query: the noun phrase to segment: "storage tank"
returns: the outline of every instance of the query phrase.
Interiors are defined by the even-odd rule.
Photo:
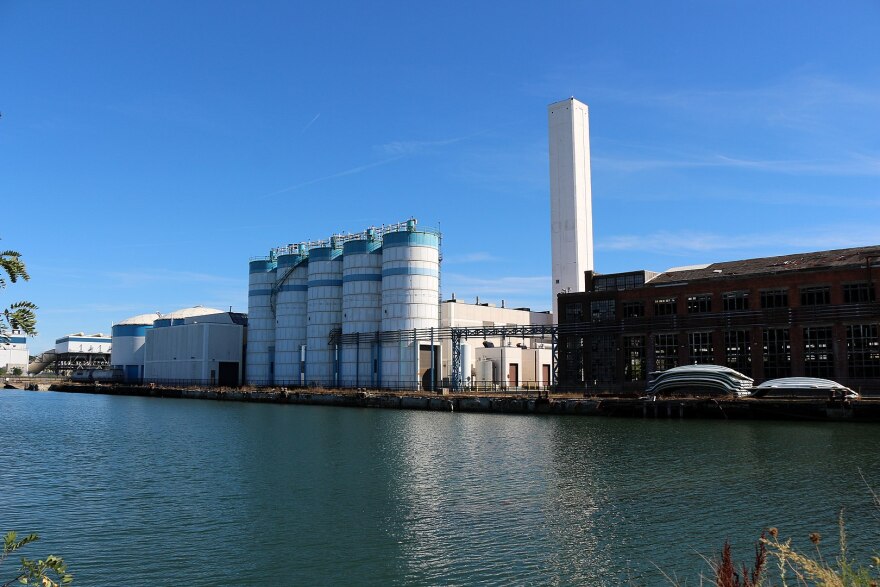
[[[431,365],[419,360],[419,346],[428,343],[428,334],[417,329],[438,328],[439,294],[439,233],[431,231],[416,230],[415,220],[407,222],[405,230],[384,234],[382,249],[382,331],[417,331],[412,333],[401,332],[397,340],[383,343],[381,350],[381,383],[383,387],[417,389]]]
[[[494,364],[491,359],[483,358],[476,361],[476,388],[482,390],[493,388],[494,378]]]
[[[330,344],[330,336],[334,329],[341,329],[342,315],[342,273],[343,269],[342,252],[336,238],[331,238],[330,245],[309,250],[307,313],[307,345],[305,375],[306,383],[331,387],[337,384],[336,370],[337,364],[336,346]]]
[[[274,383],[278,385],[299,385],[303,383],[302,376],[301,349],[306,344],[308,288],[308,259],[304,246],[294,245],[277,257],[275,308],[275,326]]]
[[[274,257],[270,257],[249,261],[248,324],[246,367],[246,383],[253,385],[269,385],[273,384],[275,321],[271,305],[271,295],[276,279],[276,265]]]
[[[113,368],[121,371],[126,382],[139,382],[143,377],[145,358],[145,351],[144,346],[146,338],[146,331],[152,328],[155,321],[162,316],[157,312],[133,316],[113,325],[111,331],[111,364]]]
[[[348,241],[343,246],[342,307],[342,335],[355,335],[353,341],[347,338],[341,345],[340,364],[340,385],[344,387],[376,386],[378,362],[376,334],[382,327],[382,265],[381,242],[377,237],[374,230],[370,229],[366,234],[366,238]]]
[[[458,382],[460,390],[472,386],[474,382],[474,378],[472,375],[472,364],[473,352],[471,346],[466,343],[460,343],[460,365],[461,371],[460,376],[462,380]]]

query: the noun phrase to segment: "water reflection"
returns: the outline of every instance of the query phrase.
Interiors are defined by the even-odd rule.
[[[846,507],[851,548],[864,555],[878,542],[876,513],[858,471],[880,486],[880,463],[874,426],[755,422],[712,422],[536,417],[346,409],[15,392],[0,393],[0,424],[17,442],[0,454],[0,519],[3,527],[42,532],[42,550],[63,552],[83,585],[114,584],[122,574],[130,585],[248,585],[267,581],[279,584],[532,584],[645,585],[666,584],[659,570],[695,582],[704,555],[713,553],[727,536],[745,557],[762,528],[772,524],[805,548],[810,530],[836,537],[838,508]]]

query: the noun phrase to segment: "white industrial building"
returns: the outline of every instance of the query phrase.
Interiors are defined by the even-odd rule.
[[[130,382],[138,382],[143,379],[144,374],[146,333],[161,316],[158,312],[142,314],[128,318],[113,325],[111,330],[112,338],[111,363],[114,369],[121,371],[123,380]]]
[[[462,378],[461,385],[462,389],[541,388],[551,384],[552,355],[551,341],[533,337],[484,337],[476,339],[467,339],[461,342],[461,360]],[[552,326],[553,316],[548,312],[536,312],[526,308],[509,308],[479,301],[473,304],[454,298],[441,303],[441,328],[463,328],[532,326],[539,325]],[[442,384],[446,386],[452,370],[452,341],[447,339],[442,342]]]
[[[156,312],[134,316],[113,325],[111,363],[118,379],[130,383],[166,383],[204,385],[239,385],[242,381],[247,318],[244,314],[199,306],[194,306],[163,314]]]
[[[548,105],[549,137],[552,281],[553,314],[558,322],[557,294],[564,292],[575,292],[584,291],[585,271],[594,269],[593,254],[592,203],[588,106],[573,98]]]
[[[508,326],[552,325],[552,314],[455,300],[440,303],[440,234],[437,230],[420,228],[414,219],[405,222],[369,228],[358,234],[336,235],[322,241],[304,242],[273,249],[268,256],[249,261],[249,323],[246,383],[257,385],[430,389],[451,385],[453,355],[450,329],[487,325]],[[551,360],[550,341],[493,337],[462,341],[461,387],[476,383],[478,362],[493,363],[493,374],[482,383],[504,387],[547,386],[550,382]]]
[[[26,336],[23,331],[14,330],[8,333],[4,333],[0,340],[0,368],[5,368],[8,375],[12,374],[15,369],[20,369],[23,373],[27,372],[29,360],[29,355]]]
[[[172,383],[206,385],[237,386],[241,381],[246,319],[242,314],[200,307],[181,309],[161,317],[154,322],[154,327],[146,331],[144,348],[145,354],[143,381],[149,383]]]
[[[249,267],[249,323],[246,382],[255,385],[297,385],[417,388],[435,372],[429,357],[439,358],[439,345],[432,354],[430,340],[425,339],[425,332],[439,327],[439,231],[417,227],[415,219],[395,224],[370,228],[358,234],[334,235],[327,240],[298,243],[275,249],[266,257],[251,260]],[[380,333],[396,333],[408,331],[406,335],[389,336]]]

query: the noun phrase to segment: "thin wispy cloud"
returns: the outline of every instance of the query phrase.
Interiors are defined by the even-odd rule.
[[[833,160],[766,160],[746,158],[717,154],[712,156],[675,159],[594,157],[591,162],[599,172],[604,169],[630,173],[663,169],[690,168],[727,168],[753,170],[771,173],[850,176],[880,176],[880,156],[853,154],[849,159]]]
[[[306,181],[259,196],[258,198],[262,199],[293,191],[322,182],[356,174],[397,161],[403,157],[403,155],[400,155],[357,166],[329,175],[320,177]]]
[[[387,154],[398,155],[410,155],[423,152],[435,148],[442,147],[458,143],[471,137],[472,135],[440,140],[428,140],[394,141],[377,146],[376,150]]]
[[[300,133],[300,135],[302,135],[318,120],[321,115],[321,113],[319,113],[311,119],[303,128]]]
[[[478,251],[459,255],[445,255],[443,259],[444,265],[455,264],[465,264],[483,262],[496,262],[501,260],[500,258],[488,252],[482,251]]]
[[[108,272],[103,275],[115,285],[122,287],[130,287],[161,284],[183,284],[220,285],[239,285],[246,288],[246,280],[237,279],[224,276],[197,272],[147,269],[139,271]]]
[[[793,250],[809,251],[863,246],[880,241],[874,228],[849,226],[845,227],[812,227],[797,231],[779,231],[769,230],[764,232],[727,234],[698,231],[659,231],[642,235],[621,235],[604,238],[597,243],[597,249],[605,251],[628,251],[686,257],[703,254],[707,255],[725,251],[748,251],[757,250],[768,255],[778,254],[767,251]]]
[[[499,304],[503,299],[508,307],[529,307],[539,310],[550,308],[550,290],[551,280],[550,276],[522,276],[478,277],[457,273],[443,272],[443,292],[445,297],[449,297],[454,293],[457,299],[472,301],[479,297],[481,302],[489,302]]]

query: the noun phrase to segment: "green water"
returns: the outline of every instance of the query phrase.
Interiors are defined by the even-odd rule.
[[[0,391],[0,425],[5,441],[0,454],[0,530],[38,531],[45,538],[28,550],[34,556],[56,553],[66,558],[80,585],[508,585],[512,584],[667,585],[657,567],[697,585],[703,554],[712,555],[728,537],[745,560],[762,528],[773,525],[806,549],[808,531],[821,531],[833,556],[839,509],[844,506],[853,548],[864,554],[880,544],[880,520],[860,473],[880,487],[879,427],[865,424],[670,421],[490,415],[272,405],[9,391]],[[8,562],[0,570],[2,579],[14,566]]]

